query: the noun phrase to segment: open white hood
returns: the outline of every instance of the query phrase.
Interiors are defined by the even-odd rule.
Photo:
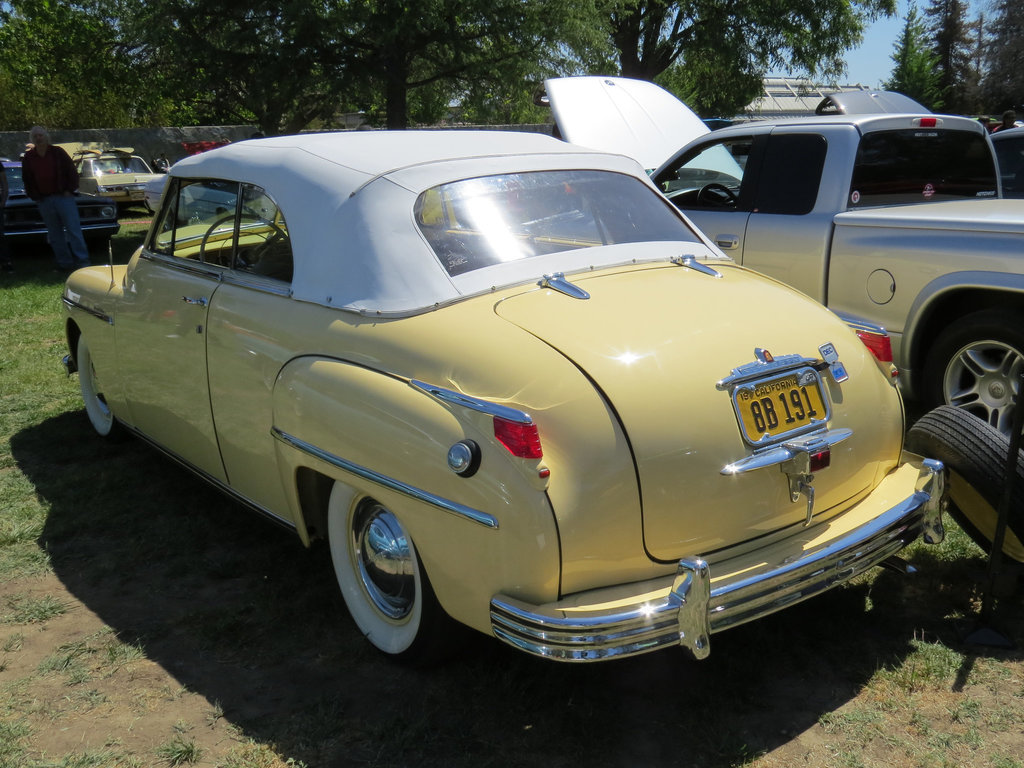
[[[554,118],[562,138],[571,143],[594,149],[626,155],[635,159],[647,170],[658,168],[688,142],[709,132],[707,126],[684,104],[669,92],[650,82],[625,78],[590,76],[548,79],[544,82]]]

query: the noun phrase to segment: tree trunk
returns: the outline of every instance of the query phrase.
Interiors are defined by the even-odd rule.
[[[390,130],[403,130],[407,128],[408,120],[408,67],[405,62],[390,60],[385,65],[385,92],[386,114],[386,127]]]

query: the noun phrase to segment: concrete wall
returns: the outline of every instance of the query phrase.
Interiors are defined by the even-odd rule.
[[[259,130],[254,125],[243,126],[210,126],[167,128],[62,130],[51,130],[51,137],[54,143],[94,143],[104,147],[133,147],[136,154],[150,162],[164,152],[172,163],[187,155],[182,142],[223,141],[232,142],[250,138]],[[16,160],[24,150],[28,139],[28,130],[20,132],[0,132],[0,156]],[[458,129],[509,130],[551,134],[553,127],[549,124],[482,126],[458,126]],[[448,126],[439,126],[430,130],[442,129]]]
[[[68,143],[72,142],[95,143],[105,147],[134,147],[135,153],[149,162],[163,152],[173,162],[187,155],[181,142],[220,141],[236,141],[249,138],[258,130],[255,126],[200,126],[196,127],[166,128],[59,130],[50,131],[53,143]],[[28,139],[28,130],[19,132],[0,132],[0,156],[16,160],[24,150]]]

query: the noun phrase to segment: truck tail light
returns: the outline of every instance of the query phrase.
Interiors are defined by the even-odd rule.
[[[538,429],[535,423],[526,423],[509,420],[495,415],[493,419],[495,437],[511,453],[519,458],[534,459],[541,459],[543,454]]]

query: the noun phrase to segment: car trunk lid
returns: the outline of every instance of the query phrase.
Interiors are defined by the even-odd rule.
[[[744,365],[756,365],[755,349],[770,350],[777,360],[789,355],[819,360],[818,346],[833,342],[854,386],[837,383],[827,371],[819,374],[826,409],[832,408],[830,427],[852,429],[852,436],[832,448],[831,466],[814,477],[814,512],[826,511],[862,493],[879,478],[879,456],[891,466],[898,456],[901,416],[897,397],[878,393],[889,387],[859,341],[840,320],[791,290],[729,264],[709,262],[721,277],[681,266],[636,268],[568,278],[591,295],[582,301],[544,287],[504,300],[497,307],[497,314],[547,342],[573,362],[603,394],[621,422],[631,448],[641,491],[645,548],[653,558],[667,560],[724,549],[806,521],[807,497],[793,503],[789,478],[777,464],[739,474],[722,474],[726,467],[753,455],[755,449],[744,439],[730,389],[720,383]],[[878,410],[852,409],[853,393],[868,390],[878,398]],[[619,322],[627,314],[644,316],[644,324]],[[770,387],[760,394],[776,397]]]

